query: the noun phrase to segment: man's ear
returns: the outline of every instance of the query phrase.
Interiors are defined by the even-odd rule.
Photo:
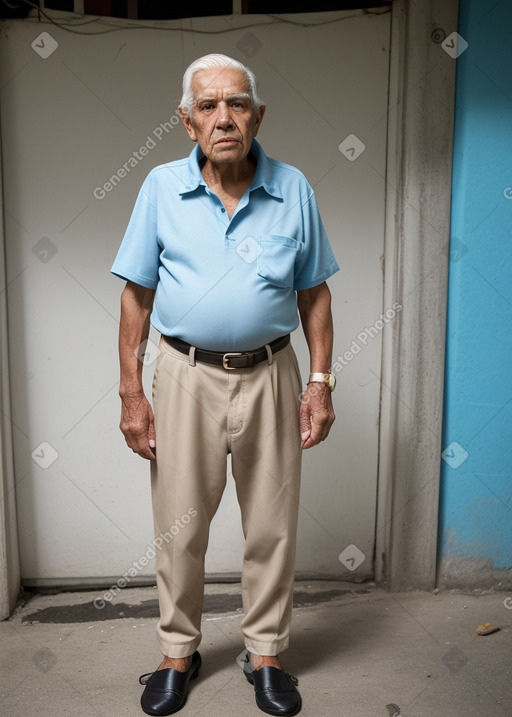
[[[197,141],[197,136],[193,127],[191,121],[190,115],[186,112],[180,107],[178,109],[182,121],[189,136],[192,141]]]
[[[260,127],[266,108],[266,107],[267,106],[263,105],[257,110],[256,114],[255,127],[254,136],[256,136]]]

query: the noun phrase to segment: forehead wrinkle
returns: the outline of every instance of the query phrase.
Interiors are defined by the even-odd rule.
[[[222,71],[211,78],[204,77],[205,71],[198,71],[193,77],[191,83],[191,89],[192,93],[196,99],[208,99],[216,97],[225,92],[231,90],[230,94],[245,94],[249,97],[251,96],[250,89],[250,85],[245,77],[240,77],[241,82],[230,79],[224,85],[216,86],[217,81],[222,77]],[[237,92],[238,88],[241,91]]]
[[[191,79],[191,86],[192,92],[194,87],[198,82],[203,84],[205,93],[210,90],[215,91],[215,84],[222,76],[226,71],[231,73],[235,72],[240,78],[245,89],[251,86],[247,78],[244,73],[234,68],[223,68],[214,68],[199,70],[195,73]],[[226,84],[228,85],[239,84],[231,79]],[[225,87],[222,87],[220,91],[224,91]],[[207,75],[214,75],[211,78]]]

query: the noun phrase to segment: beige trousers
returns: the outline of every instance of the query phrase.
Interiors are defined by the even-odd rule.
[[[204,588],[204,560],[208,543],[210,523],[216,512],[226,483],[227,456],[230,451],[245,541],[242,575],[242,592],[244,615],[241,626],[247,648],[259,655],[276,655],[288,646],[292,605],[296,535],[299,502],[301,451],[299,416],[301,380],[295,354],[291,344],[272,356],[272,363],[263,362],[251,368],[230,370],[199,362],[193,366],[188,358],[161,340],[153,382],[157,456],[151,467],[152,496],[156,543],[156,569],[160,614],[157,632],[162,654],[172,657],[184,657],[193,653],[201,641],[201,618]]]

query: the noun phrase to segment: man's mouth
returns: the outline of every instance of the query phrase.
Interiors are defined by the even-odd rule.
[[[229,144],[234,143],[238,143],[238,140],[234,138],[230,137],[224,137],[220,139],[219,139],[214,143],[216,144],[220,144],[225,143]]]

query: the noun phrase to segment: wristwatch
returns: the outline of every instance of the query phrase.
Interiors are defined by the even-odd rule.
[[[310,373],[308,381],[308,384],[312,382],[318,382],[322,383],[326,385],[330,388],[331,392],[334,390],[336,383],[336,378],[333,374],[329,373]]]

